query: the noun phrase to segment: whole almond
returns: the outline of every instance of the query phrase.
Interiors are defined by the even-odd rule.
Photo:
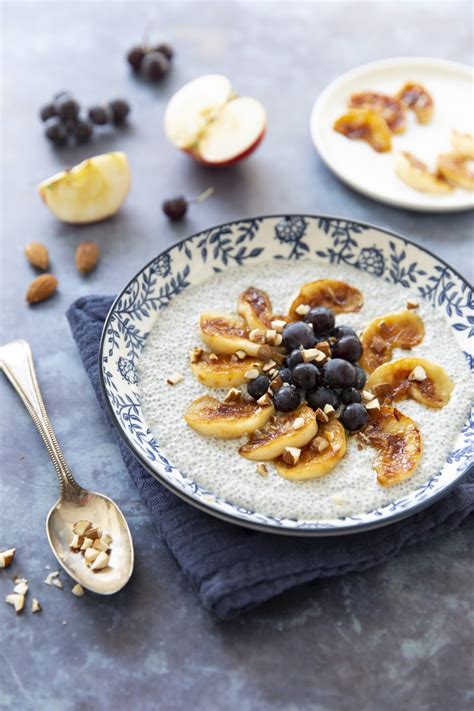
[[[49,256],[47,248],[41,243],[35,242],[31,242],[25,246],[25,254],[27,258],[31,265],[39,269],[46,270],[49,265]]]
[[[80,273],[86,274],[94,270],[98,262],[100,254],[98,246],[93,241],[87,241],[79,244],[76,251],[75,258],[75,263],[77,268]]]
[[[57,287],[58,281],[52,274],[46,273],[37,277],[31,282],[26,295],[26,299],[29,304],[34,304],[45,300],[52,296]]]

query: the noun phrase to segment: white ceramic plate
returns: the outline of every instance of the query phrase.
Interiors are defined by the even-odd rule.
[[[397,151],[407,150],[434,169],[438,153],[450,152],[451,129],[472,133],[474,125],[474,72],[469,66],[447,61],[424,58],[396,58],[367,64],[346,73],[331,83],[320,95],[313,107],[310,124],[312,138],[315,146],[327,166],[342,180],[354,189],[376,200],[407,209],[430,212],[450,212],[474,208],[474,193],[458,188],[447,194],[437,195],[416,191],[401,181],[394,172],[394,162]],[[435,113],[431,123],[424,126],[417,124],[412,112],[408,112],[408,127],[404,134],[393,136],[392,150],[384,154],[376,153],[366,142],[351,140],[333,130],[333,123],[346,109],[347,99],[355,92],[370,90],[393,94],[407,81],[421,82],[431,92],[435,103]]]
[[[165,486],[192,505],[210,514],[231,522],[263,531],[288,535],[323,536],[351,533],[385,525],[410,515],[429,505],[455,485],[466,473],[473,454],[474,428],[472,419],[468,420],[453,445],[453,449],[443,468],[409,494],[378,509],[356,515],[327,520],[282,519],[220,498],[194,481],[191,473],[182,473],[167,456],[159,441],[159,434],[151,431],[141,408],[136,365],[148,335],[161,310],[191,285],[197,285],[216,273],[237,265],[241,268],[275,259],[287,261],[289,270],[294,260],[307,259],[322,265],[331,263],[353,268],[355,284],[359,270],[418,293],[446,317],[460,346],[473,366],[474,302],[472,290],[462,277],[442,261],[422,248],[397,235],[365,223],[326,216],[292,215],[275,215],[241,220],[211,228],[189,238],[158,255],[133,277],[116,299],[105,322],[100,349],[100,373],[105,401],[117,429],[140,462]]]

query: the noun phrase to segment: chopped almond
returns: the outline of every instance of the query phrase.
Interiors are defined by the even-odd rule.
[[[84,595],[85,592],[83,588],[80,584],[76,583],[78,584],[74,585],[71,591],[74,595],[79,597]]]
[[[31,608],[31,612],[34,613],[39,612],[43,609],[42,608],[39,602],[36,598],[33,598],[32,601]]]
[[[23,611],[25,604],[25,596],[17,593],[12,593],[6,596],[6,602],[14,607],[17,614],[21,613]]]
[[[264,477],[268,476],[268,467],[263,463],[258,463],[256,467],[257,473]]]
[[[418,364],[408,376],[408,380],[413,381],[423,381],[427,379],[427,374],[425,370],[422,366],[419,365]]]
[[[295,466],[298,462],[300,458],[301,453],[301,449],[294,447],[285,447],[284,451],[282,455],[282,459],[287,466]]]
[[[184,379],[182,374],[176,373],[167,378],[166,380],[167,384],[174,386],[181,382]]]
[[[11,564],[14,559],[16,551],[16,550],[17,549],[13,548],[2,552],[0,552],[0,568],[7,568]]]
[[[297,314],[301,316],[305,316],[309,311],[310,310],[310,306],[306,304],[301,304],[297,306],[295,310]]]
[[[78,535],[79,536],[83,536],[86,530],[92,526],[91,522],[85,520],[82,520],[78,521],[74,524],[72,529],[74,534]]]
[[[99,554],[93,563],[92,562],[91,569],[94,570],[99,570],[103,569],[107,567],[109,563],[109,555],[105,552],[99,552]]]
[[[317,408],[316,413],[315,411],[316,420],[323,423],[327,423],[329,421],[329,417],[328,416],[321,408]]]
[[[234,402],[238,401],[241,397],[242,394],[241,391],[234,387],[229,390],[224,399],[224,402],[228,403],[230,402]]]

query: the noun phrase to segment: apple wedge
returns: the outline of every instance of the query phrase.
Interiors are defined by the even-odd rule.
[[[113,152],[96,156],[86,160],[70,169],[56,174],[41,183],[38,188],[39,194],[53,215],[63,222],[75,224],[83,224],[99,221],[112,216],[119,210],[129,190],[130,182],[130,171],[126,154],[122,152]]]
[[[222,166],[233,164],[251,154],[263,138],[266,128],[266,115],[262,104],[254,98],[236,96],[227,77],[215,74],[202,76],[186,84],[171,98],[165,111],[164,124],[165,134],[172,144],[188,153],[198,161],[207,165]]]

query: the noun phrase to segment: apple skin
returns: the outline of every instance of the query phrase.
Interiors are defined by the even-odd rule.
[[[188,155],[201,164],[211,167],[225,167],[233,165],[248,157],[253,153],[263,140],[266,134],[267,129],[267,125],[265,125],[261,133],[253,143],[246,150],[234,157],[226,161],[220,162],[212,162],[204,160],[196,150],[190,149],[181,149]]]

